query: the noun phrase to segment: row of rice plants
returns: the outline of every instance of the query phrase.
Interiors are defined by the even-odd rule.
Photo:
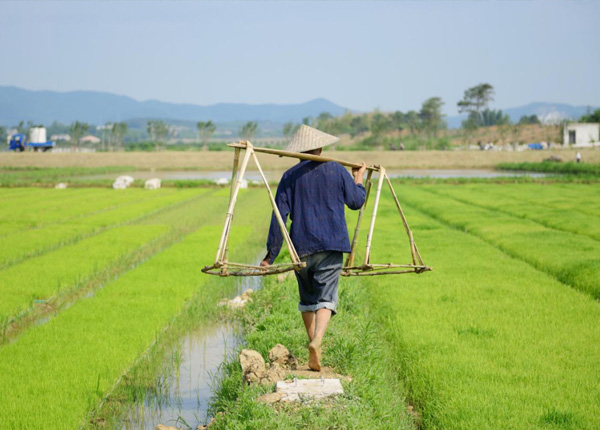
[[[554,208],[549,205],[545,206],[527,201],[528,193],[514,186],[507,190],[503,190],[506,186],[482,186],[456,187],[449,186],[429,188],[428,189],[453,198],[465,203],[529,219],[551,228],[579,234],[600,240],[600,221],[598,217],[574,211],[567,211],[561,208]],[[516,196],[523,197],[517,200]],[[560,193],[560,189],[555,192]],[[597,214],[600,215],[600,209]]]
[[[29,309],[37,302],[44,301],[65,291],[83,284],[99,272],[122,260],[125,256],[167,232],[169,227],[160,225],[148,225],[146,226],[124,226],[115,228],[72,245],[65,246],[53,252],[27,260],[22,263],[2,270],[0,280],[0,289],[2,296],[0,303],[0,321],[8,321],[20,313]]]
[[[94,234],[112,226],[130,222],[143,216],[147,216],[158,210],[165,209],[172,205],[206,194],[209,190],[186,190],[181,192],[171,191],[165,192],[159,191],[143,199],[138,198],[128,203],[109,208],[75,220],[24,231],[6,236],[2,239],[4,245],[0,249],[0,267],[16,262],[34,255],[38,255],[65,244],[71,243],[89,235]],[[107,200],[111,202],[111,198],[99,196],[91,201]],[[70,212],[70,208],[64,208],[66,217]]]
[[[122,376],[157,339],[162,331],[185,306],[186,302],[201,291],[210,282],[217,282],[223,285],[223,280],[204,275],[200,271],[203,262],[212,260],[215,249],[206,244],[216,244],[220,235],[220,227],[204,227],[100,289],[95,296],[87,300],[80,300],[45,324],[31,328],[16,341],[0,349],[0,422],[9,429],[42,428],[53,429],[78,428],[90,418],[90,414],[114,387]],[[237,233],[232,239],[232,247],[240,246],[250,229],[237,227]],[[210,301],[217,299],[214,294],[209,296]]]
[[[94,190],[84,189],[79,189],[59,190],[53,189],[49,190],[39,189],[31,193],[10,200],[0,208],[0,220],[10,220],[18,223],[22,218],[28,216],[33,212],[35,215],[40,216],[39,210],[55,208],[59,207],[62,203],[75,202],[80,199],[85,199],[94,194]],[[103,190],[107,195],[110,190]]]
[[[541,172],[566,174],[598,176],[600,175],[600,165],[596,164],[581,163],[571,162],[561,163],[546,161],[541,162],[532,162],[510,163],[498,163],[497,168],[502,170],[525,171]]]
[[[440,206],[430,206],[432,195],[417,188],[397,190],[404,196],[410,195],[411,205],[403,204],[424,260],[435,268],[426,274],[363,278],[363,285],[368,288],[373,315],[382,328],[381,332],[390,342],[400,374],[404,378],[411,402],[421,414],[423,429],[539,429],[558,428],[597,429],[600,425],[600,371],[597,365],[600,360],[600,307],[589,295],[579,293],[517,258],[513,258],[492,245],[471,234],[444,225],[414,208],[413,203],[435,214],[434,210],[455,216],[455,208],[444,200],[436,201]],[[402,247],[403,230],[393,206],[384,199],[375,232],[374,250],[381,261],[396,261],[398,247]],[[464,222],[469,224],[468,230],[486,231],[487,217],[464,206]],[[546,242],[535,250],[540,254],[556,252]],[[527,226],[519,225],[520,232],[528,237]],[[530,233],[537,235],[537,226]]]
[[[542,184],[520,184],[516,185],[512,184],[499,187],[482,187],[493,193],[512,197],[516,200],[534,203],[549,208],[564,209],[596,217],[600,215],[600,201],[598,201],[599,188],[598,185],[579,184],[571,184],[555,183],[550,185],[541,183]]]
[[[40,201],[32,204],[27,201],[7,203],[7,210],[0,214],[0,229],[2,234],[7,235],[12,233],[17,234],[26,229],[74,221],[81,217],[105,210],[117,208],[121,205],[155,197],[155,193],[151,194],[140,190],[128,190],[124,191],[85,189],[85,193],[79,193],[71,195],[67,192],[80,191],[82,190],[61,190],[66,193],[66,197],[60,196],[50,200],[46,200],[47,193],[42,189],[39,195]]]
[[[207,197],[201,192],[197,198],[193,198],[143,216],[132,225],[142,229],[147,226],[162,229],[164,233],[125,254],[121,258],[117,258],[91,272],[77,273],[76,268],[81,266],[75,263],[73,268],[69,269],[69,276],[78,281],[60,290],[55,290],[41,305],[27,308],[19,314],[17,318],[6,317],[3,322],[3,340],[8,340],[17,336],[33,323],[40,319],[59,312],[64,308],[99,286],[117,276],[175,241],[206,223],[215,221],[219,212],[214,210],[221,203],[219,199]],[[63,249],[72,249],[68,246],[58,250],[60,256],[65,256]],[[88,243],[87,239],[77,243],[81,246],[89,246],[81,243]],[[57,282],[51,275],[49,275],[50,282]],[[120,236],[116,236],[114,242],[120,241]],[[78,254],[68,250],[67,255]],[[28,261],[38,261],[41,256]],[[27,291],[27,285],[22,285],[23,290]],[[65,262],[62,266],[67,267],[69,263]]]
[[[594,239],[577,234],[551,229],[533,221],[462,203],[427,188],[415,187],[404,187],[401,192],[401,197],[409,204],[437,219],[456,228],[476,235],[513,256],[527,262],[537,268],[551,274],[561,281],[596,298],[600,298],[600,285],[597,281],[600,277],[600,243]],[[569,217],[567,212],[564,216]]]

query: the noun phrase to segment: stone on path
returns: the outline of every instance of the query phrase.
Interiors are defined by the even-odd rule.
[[[259,382],[266,376],[265,362],[261,354],[256,351],[252,350],[243,349],[240,354],[240,363],[242,368],[244,381],[249,384]]]
[[[273,392],[258,397],[257,400],[258,402],[268,404],[276,403],[282,400],[285,395],[282,393],[277,392]]]
[[[280,393],[284,395],[280,401],[299,401],[305,399],[320,399],[334,395],[343,394],[344,390],[339,379],[309,379],[299,380],[295,378],[293,381],[278,381],[276,387],[276,393]]]
[[[297,366],[297,359],[283,344],[278,344],[270,350],[268,358],[270,362],[279,364],[284,368],[295,369]]]

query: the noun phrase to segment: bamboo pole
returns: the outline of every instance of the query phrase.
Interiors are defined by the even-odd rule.
[[[223,261],[225,248],[228,238],[233,216],[233,212],[243,177],[250,158],[252,153],[252,146],[250,146],[246,151],[235,186],[233,187],[233,191],[231,195],[223,231],[221,237],[216,256],[216,263]]]
[[[370,254],[372,238],[375,223],[379,201],[380,196],[384,178],[385,174],[385,168],[380,166],[378,183],[375,198],[372,216],[368,235],[367,240],[366,249],[364,259],[364,265],[368,265],[370,258]]]
[[[273,149],[269,148],[253,147],[255,152],[264,153],[285,157],[298,158],[296,159],[324,162],[334,161],[347,167],[356,168],[361,168],[363,164],[359,164],[327,157],[304,153],[300,153]],[[241,141],[238,143],[234,143],[228,144],[229,147],[238,148],[245,148],[252,143],[246,141]],[[366,166],[367,170],[374,171],[379,171],[381,166]]]
[[[410,246],[412,259],[413,260],[413,264],[417,265],[416,256],[417,252],[413,236],[411,231],[396,194],[389,177],[385,174],[385,178],[389,187],[393,198],[400,215],[406,232],[409,239]]]
[[[231,203],[232,198],[234,189],[234,185],[236,182],[239,164],[239,157],[241,150],[240,148],[235,148],[234,159],[233,163],[231,183],[230,188],[230,192],[229,203]],[[225,249],[223,253],[222,261],[227,261],[228,252],[229,248],[228,247],[228,243],[225,244]],[[227,274],[227,268],[225,265],[222,269],[223,274]],[[233,213],[232,216],[233,219]]]
[[[349,267],[353,265],[359,236],[361,223],[364,212],[368,202],[370,192],[372,185],[371,178],[373,170],[369,170],[366,181],[367,187],[366,192],[365,201],[359,212],[358,216],[357,223],[354,234],[351,247],[351,251],[347,258],[345,266]]]
[[[299,257],[294,247],[284,222],[277,206],[276,202],[266,178],[254,151],[251,151],[255,162],[257,167],[266,187],[273,209],[275,215],[289,250],[291,259],[292,259],[293,263],[300,264],[301,262]]]

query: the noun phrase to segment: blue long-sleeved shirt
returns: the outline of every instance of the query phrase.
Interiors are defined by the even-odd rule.
[[[285,223],[289,214],[292,222],[290,232],[291,240],[300,257],[323,251],[351,252],[350,243],[345,219],[344,204],[354,210],[358,209],[364,204],[366,192],[362,184],[356,184],[348,171],[337,162],[317,162],[304,160],[285,172],[279,184],[275,201]],[[279,253],[283,242],[283,236],[274,213],[271,220],[267,244],[269,255],[269,263],[272,264]]]

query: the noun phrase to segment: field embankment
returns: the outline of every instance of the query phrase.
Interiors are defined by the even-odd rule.
[[[0,164],[3,168],[16,167],[86,167],[129,166],[135,169],[172,169],[231,170],[232,153],[228,151],[210,152],[124,152],[102,153],[0,153]],[[369,164],[380,164],[384,159],[386,169],[430,169],[493,168],[499,163],[539,162],[553,155],[561,156],[565,161],[574,160],[577,150],[570,149],[558,150],[511,152],[505,151],[348,151],[326,151],[323,155],[335,158],[355,162],[365,161]],[[270,170],[284,170],[296,163],[293,159],[259,155],[263,168]],[[580,151],[585,163],[600,163],[600,150],[589,149]]]

